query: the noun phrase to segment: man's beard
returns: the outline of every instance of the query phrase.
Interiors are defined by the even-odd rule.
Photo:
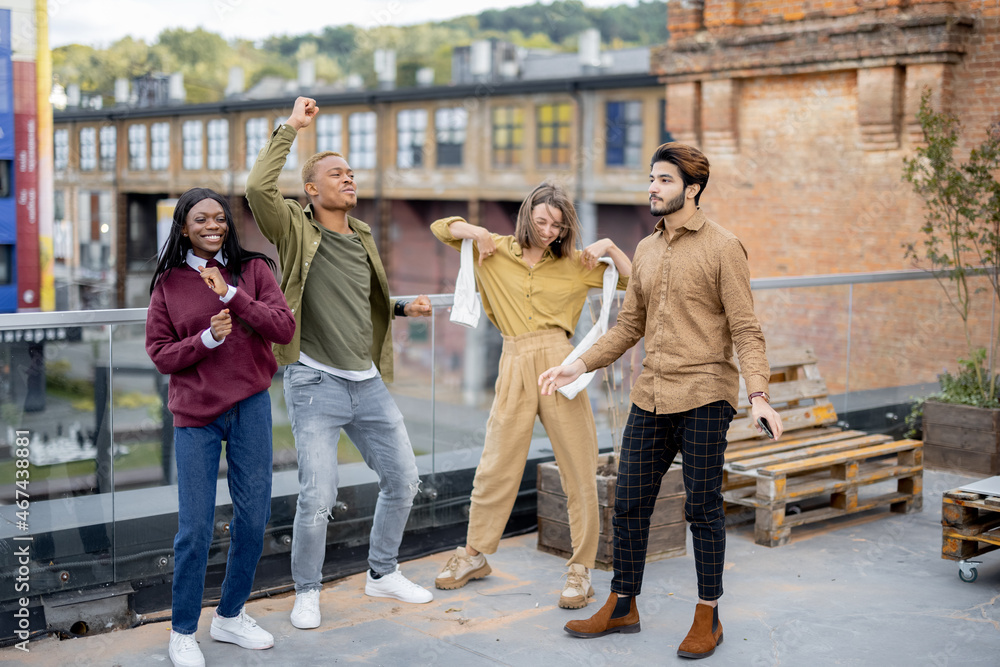
[[[685,201],[685,192],[682,190],[680,194],[671,200],[667,202],[660,200],[658,209],[656,202],[650,201],[650,213],[654,216],[661,217],[669,215],[683,208]]]

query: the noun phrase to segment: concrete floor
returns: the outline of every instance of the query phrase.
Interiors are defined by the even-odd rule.
[[[924,480],[924,511],[909,516],[878,511],[795,530],[790,544],[773,549],[754,545],[752,525],[729,530],[725,595],[719,606],[726,640],[705,664],[741,666],[894,665],[1000,665],[1000,553],[984,554],[976,583],[960,582],[956,563],[941,559],[940,495],[973,479],[927,470]],[[687,663],[674,653],[690,624],[696,597],[694,566],[689,543],[688,555],[647,565],[643,595],[638,599],[643,632],[588,640],[572,638],[560,629],[568,619],[588,617],[606,599],[611,574],[594,572],[596,598],[586,610],[566,611],[555,606],[564,569],[562,560],[535,550],[535,533],[506,540],[490,560],[494,575],[456,591],[435,591],[435,600],[428,605],[411,605],[364,596],[364,574],[327,584],[320,599],[325,622],[318,630],[300,631],[289,624],[292,595],[250,602],[248,611],[277,638],[273,650],[251,651],[213,641],[208,633],[212,609],[204,610],[198,636],[208,665],[318,665],[341,664],[402,665],[634,665]],[[129,630],[64,641],[50,638],[30,644],[30,654],[11,648],[0,650],[0,663],[59,667],[167,665],[168,623],[153,623]],[[440,554],[403,564],[403,571],[416,582],[429,586],[447,555]]]

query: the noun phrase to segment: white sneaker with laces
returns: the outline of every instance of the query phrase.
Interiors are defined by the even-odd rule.
[[[255,620],[246,613],[244,606],[236,617],[226,618],[219,616],[217,611],[212,621],[210,633],[213,639],[224,642],[233,643],[247,649],[264,649],[271,648],[274,644],[273,635],[258,626]]]
[[[371,570],[367,572],[366,579],[365,594],[369,596],[394,598],[403,602],[420,604],[432,602],[433,594],[428,590],[410,581],[402,574],[397,564],[396,571],[376,579],[371,576]]]
[[[320,589],[314,589],[296,593],[294,605],[290,617],[291,622],[294,627],[301,629],[310,629],[318,627],[321,622],[321,614],[319,606]]]
[[[193,634],[182,634],[171,630],[170,638],[168,648],[168,654],[172,663],[176,667],[205,667],[205,662],[204,657]]]
[[[580,564],[575,563],[570,565],[566,574],[566,582],[565,587],[559,599],[558,606],[567,609],[579,609],[587,606],[589,597],[594,595],[594,591],[591,585],[590,572],[586,567]]]

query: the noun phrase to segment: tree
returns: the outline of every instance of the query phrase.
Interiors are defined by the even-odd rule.
[[[188,102],[205,102],[221,100],[231,66],[242,66],[249,86],[269,75],[296,78],[298,60],[304,57],[316,58],[317,79],[333,83],[349,71],[361,74],[369,86],[375,84],[374,53],[377,48],[395,49],[400,85],[413,85],[418,68],[433,67],[438,85],[450,81],[452,47],[467,45],[478,39],[503,39],[523,48],[570,51],[576,48],[576,36],[585,29],[597,26],[606,42],[619,46],[660,44],[666,41],[666,2],[640,0],[637,6],[620,5],[603,9],[585,7],[580,0],[558,0],[549,4],[536,3],[526,6],[463,16],[444,22],[405,26],[377,26],[366,29],[353,25],[324,27],[321,31],[297,35],[279,35],[266,38],[260,46],[246,40],[227,41],[221,36],[203,29],[188,30],[181,28],[163,30],[152,45],[127,37],[102,50],[74,44],[52,51],[55,78],[64,85],[79,83],[83,92],[112,96],[116,77],[133,78],[156,72],[183,72]]]
[[[978,292],[971,278],[986,275],[995,300],[1000,299],[1000,182],[996,179],[1000,169],[1000,123],[990,126],[982,143],[970,151],[968,159],[961,164],[955,161],[962,126],[956,116],[933,110],[929,91],[923,95],[917,117],[923,130],[925,145],[917,150],[914,158],[905,159],[903,177],[925,201],[925,222],[920,229],[922,241],[904,245],[906,257],[933,270],[939,284],[962,321],[969,357],[959,360],[961,370],[955,377],[945,372],[940,381],[948,402],[965,403],[982,407],[999,407],[997,367],[998,333],[991,330],[988,350],[974,345],[970,325],[974,295]]]

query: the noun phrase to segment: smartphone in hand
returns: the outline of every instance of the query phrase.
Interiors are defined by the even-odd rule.
[[[770,439],[775,439],[774,435],[767,420],[761,417],[757,419],[757,424]]]

